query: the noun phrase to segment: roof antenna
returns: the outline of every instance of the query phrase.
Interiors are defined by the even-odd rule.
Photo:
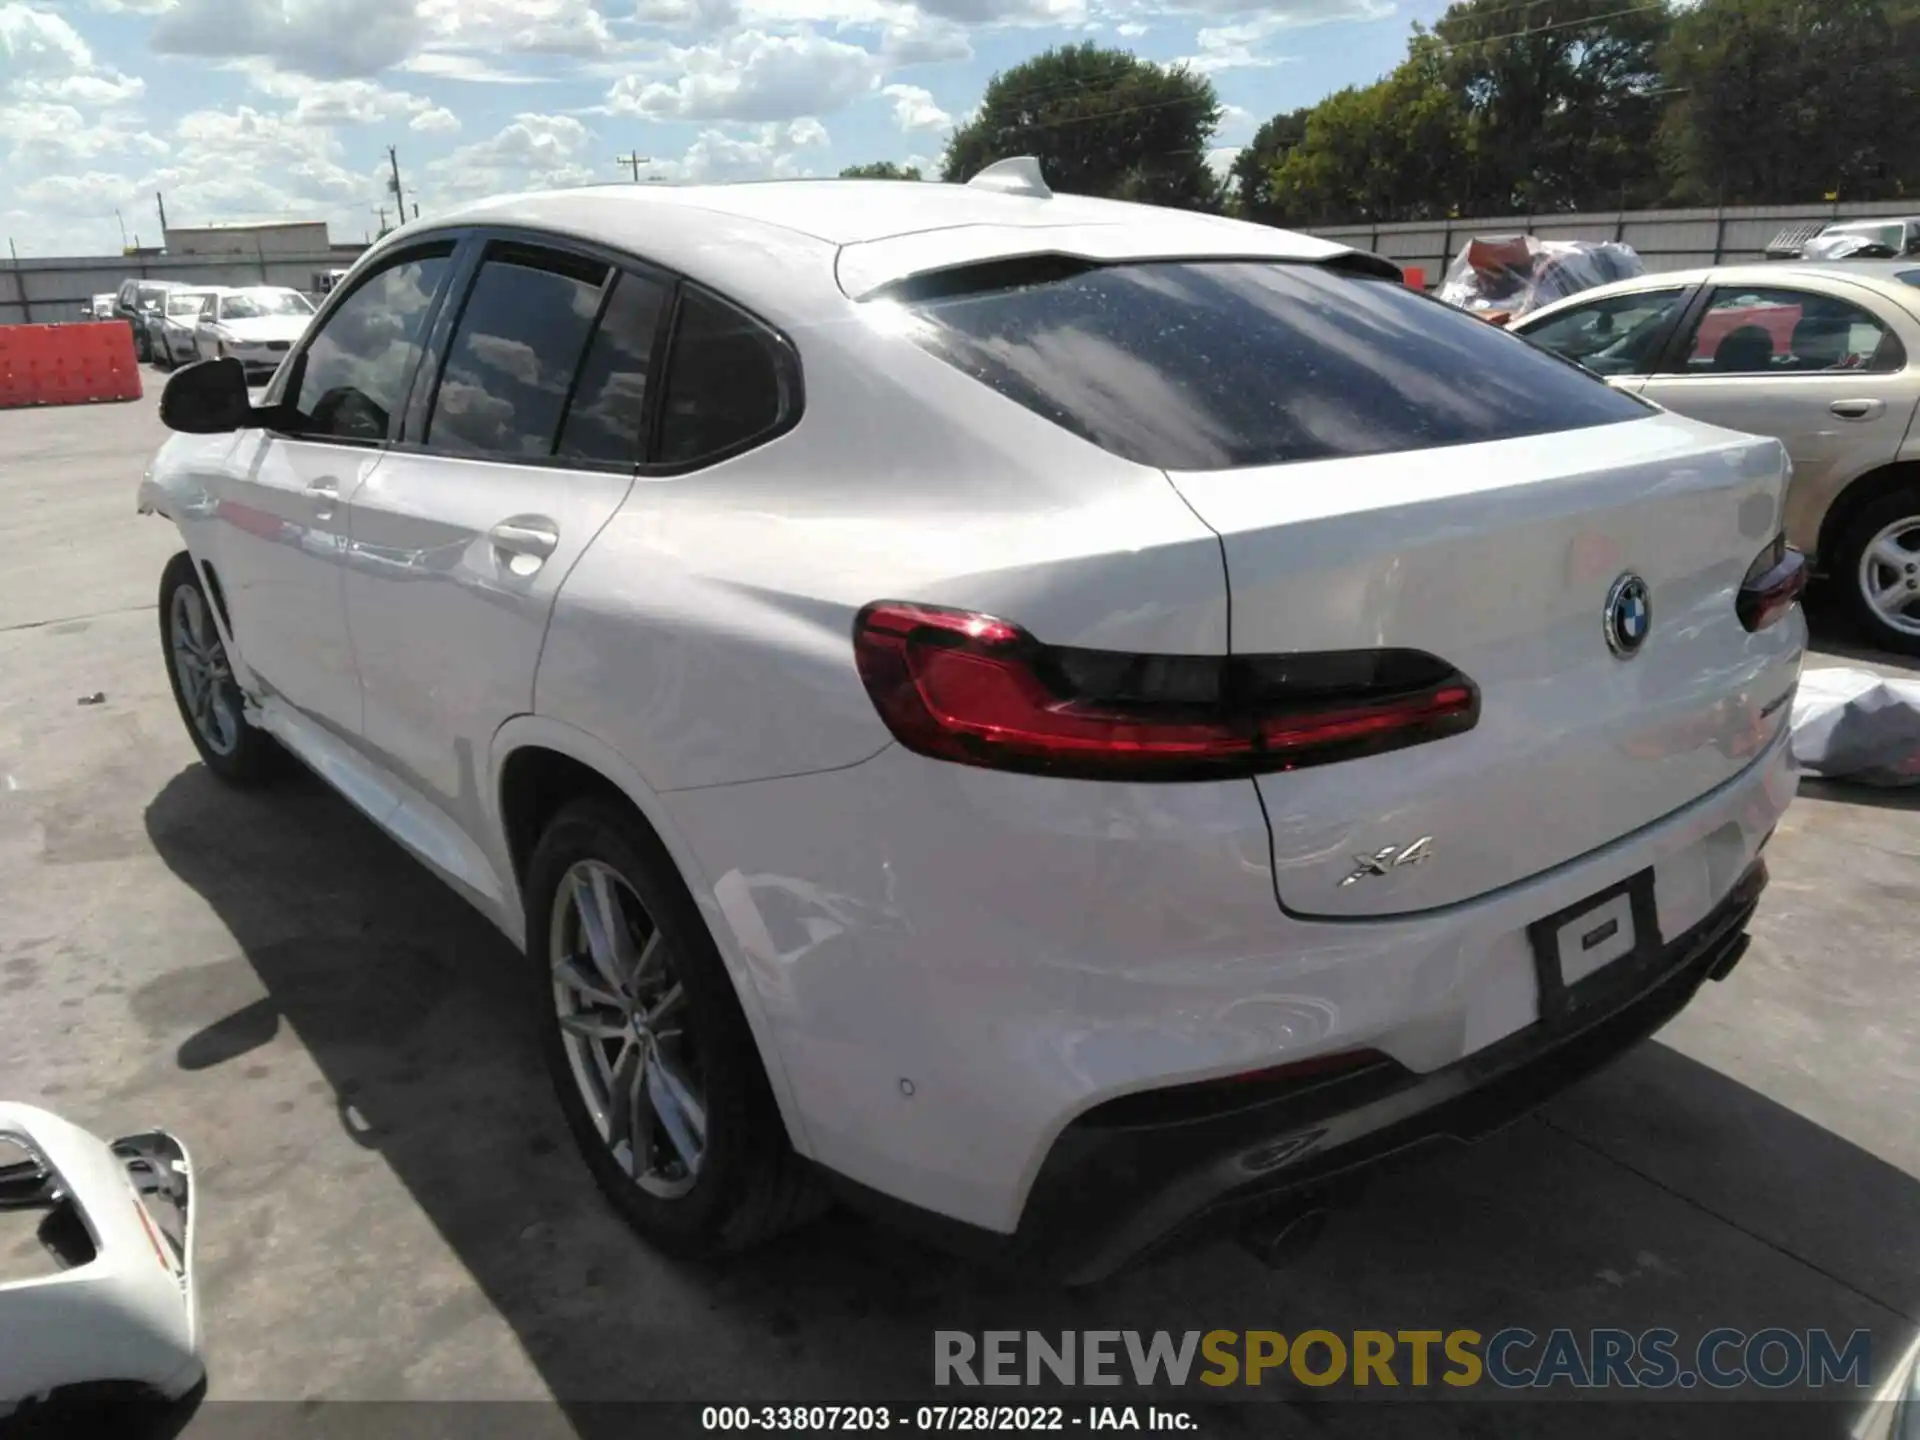
[[[1025,155],[1001,160],[987,167],[966,182],[968,187],[1036,198],[1051,198],[1053,193],[1045,183],[1037,157]]]

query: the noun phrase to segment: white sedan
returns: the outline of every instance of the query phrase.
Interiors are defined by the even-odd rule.
[[[1477,1136],[1649,1033],[1737,962],[1766,873],[1760,853],[1795,789],[1785,727],[1804,645],[1799,560],[1780,539],[1782,447],[1661,412],[1479,320],[1408,290],[1390,263],[1322,240],[1204,215],[1049,194],[1031,163],[1004,162],[965,186],[861,181],[582,189],[485,201],[384,238],[332,296],[255,407],[234,364],[180,371],[161,402],[173,430],[140,497],[182,534],[158,594],[165,667],[203,763],[236,785],[266,780],[285,751],[306,762],[525,948],[528,1009],[586,1164],[623,1214],[664,1248],[711,1253],[763,1239],[804,1214],[821,1183],[969,1245],[1088,1279],[1223,1206],[1278,1234],[1337,1172],[1425,1140]]]
[[[1604,376],[1614,385],[1685,415],[1782,440],[1795,467],[1784,514],[1787,539],[1836,581],[1865,632],[1884,647],[1920,655],[1920,436],[1913,423],[1920,408],[1920,262],[1777,263],[1650,275],[1589,290],[1525,317],[1513,331]]]
[[[311,302],[298,291],[283,287],[246,287],[219,291],[201,316],[197,330],[198,352],[203,357],[231,357],[240,361],[249,377],[259,379],[271,374],[311,323],[315,311]]]

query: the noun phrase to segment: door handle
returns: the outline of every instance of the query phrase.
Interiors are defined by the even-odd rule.
[[[316,518],[323,520],[331,519],[334,512],[333,508],[338,499],[339,491],[337,482],[331,479],[322,479],[309,484],[307,489]]]
[[[1884,411],[1884,402],[1876,399],[1835,400],[1829,407],[1832,414],[1843,419],[1864,419],[1875,418]]]
[[[489,537],[495,548],[511,555],[525,556],[540,560],[548,558],[557,547],[559,536],[552,522],[538,517],[527,517],[499,523],[489,531]]]

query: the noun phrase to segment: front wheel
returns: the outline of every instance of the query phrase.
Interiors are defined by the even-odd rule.
[[[202,581],[189,553],[181,551],[164,567],[159,594],[159,630],[171,688],[189,735],[207,768],[228,783],[245,786],[261,783],[273,776],[282,755],[272,737],[245,721],[242,696],[234,677]]]
[[[710,934],[658,838],[619,806],[589,799],[566,806],[545,831],[527,867],[527,944],[548,1066],[570,1129],[596,1182],[621,1215],[642,1235],[670,1253],[698,1257],[746,1248],[809,1216],[818,1198],[812,1174],[790,1148],[752,1036]]]
[[[1844,534],[1833,573],[1843,586],[1853,616],[1875,645],[1900,653],[1920,656],[1920,487],[1897,490],[1872,502],[1851,520]]]

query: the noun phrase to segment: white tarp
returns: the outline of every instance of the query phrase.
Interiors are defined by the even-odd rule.
[[[1808,775],[1888,787],[1920,785],[1920,678],[1889,679],[1866,671],[1846,667],[1803,671],[1791,712],[1792,748],[1796,761]]]

